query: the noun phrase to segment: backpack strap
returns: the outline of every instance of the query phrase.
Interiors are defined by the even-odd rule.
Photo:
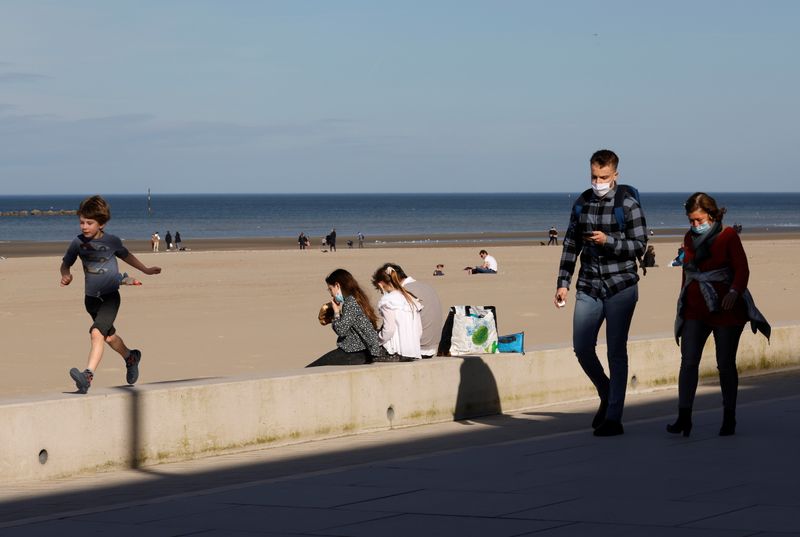
[[[580,224],[580,218],[586,204],[590,198],[592,194],[592,189],[587,189],[578,197],[573,207],[573,217],[571,225],[573,229]]]
[[[625,197],[633,197],[639,204],[639,192],[635,187],[628,185],[618,184],[615,194],[614,205],[614,210],[615,218],[619,227],[620,232],[624,233],[626,226],[626,222],[624,212],[624,201]]]
[[[626,226],[626,222],[624,212],[624,199],[627,197],[633,197],[639,204],[640,202],[638,189],[630,185],[618,184],[615,194],[614,205],[614,210],[615,218],[619,227],[620,233],[624,234]],[[643,256],[636,256],[639,265],[642,269],[643,275],[646,275],[647,270],[643,262]]]

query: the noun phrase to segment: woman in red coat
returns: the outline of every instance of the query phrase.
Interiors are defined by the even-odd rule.
[[[723,421],[718,435],[727,436],[735,434],[735,420],[738,379],[736,356],[740,337],[746,323],[750,321],[754,332],[758,329],[769,339],[770,327],[766,320],[756,308],[748,290],[749,271],[748,260],[737,232],[731,227],[723,228],[722,221],[726,209],[718,207],[713,197],[699,191],[688,198],[685,209],[691,228],[685,236],[682,286],[679,298],[675,330],[676,341],[680,340],[681,360],[679,379],[679,416],[675,423],[667,425],[667,432],[689,436],[692,427],[691,414],[698,381],[699,363],[706,340],[713,332],[723,401]]]

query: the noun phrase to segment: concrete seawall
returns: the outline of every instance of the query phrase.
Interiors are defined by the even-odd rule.
[[[546,403],[592,397],[595,391],[578,366],[571,349],[535,350],[524,355],[504,354],[457,358],[439,358],[415,363],[323,368],[278,375],[163,383],[94,391],[85,396],[69,395],[0,401],[0,474],[7,480],[43,479],[105,469],[142,466],[233,451],[287,443],[515,411]],[[680,352],[671,338],[630,341],[630,391],[676,384]],[[775,327],[770,346],[762,336],[753,335],[747,327],[740,344],[738,363],[740,371],[757,371],[800,365],[800,326]],[[712,338],[708,344],[701,367],[702,375],[716,375]]]

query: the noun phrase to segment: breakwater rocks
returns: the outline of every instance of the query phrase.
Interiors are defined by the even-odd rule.
[[[7,211],[0,211],[0,217],[16,217],[39,216],[75,216],[78,212],[75,210],[64,210],[66,209],[56,210],[52,209],[46,210],[33,209],[31,210]]]

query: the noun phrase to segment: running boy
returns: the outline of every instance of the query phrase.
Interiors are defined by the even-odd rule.
[[[101,361],[106,343],[126,360],[126,382],[132,386],[137,380],[139,375],[138,365],[141,358],[141,351],[128,349],[117,333],[113,324],[120,306],[119,283],[118,257],[145,274],[152,275],[161,273],[161,267],[147,267],[124,247],[119,237],[104,232],[104,228],[110,217],[110,210],[106,201],[100,196],[93,196],[84,200],[77,211],[81,233],[73,240],[63,258],[61,266],[61,286],[69,285],[73,278],[69,269],[80,256],[85,276],[85,307],[94,322],[90,328],[91,347],[86,368],[83,372],[76,368],[70,369],[70,376],[74,380],[79,393],[87,393],[93,379],[94,372]]]

